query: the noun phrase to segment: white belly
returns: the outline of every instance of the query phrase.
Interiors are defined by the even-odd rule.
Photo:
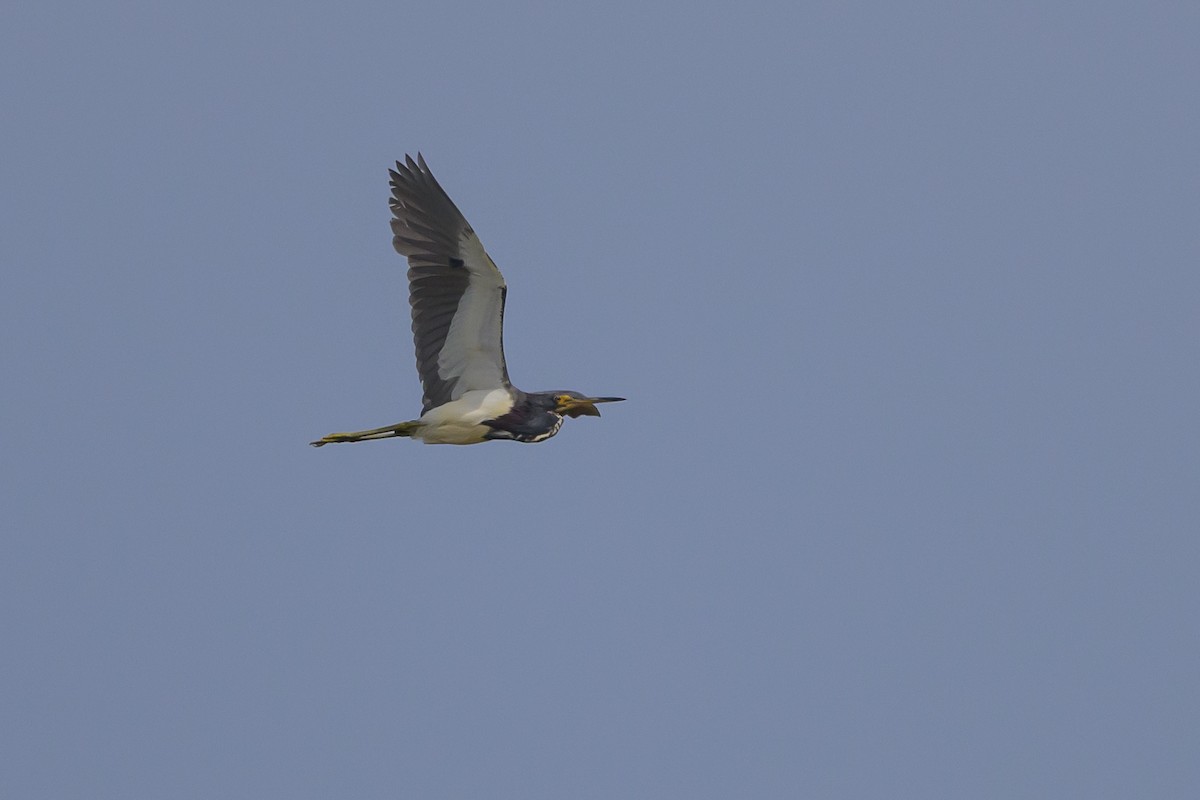
[[[422,425],[412,435],[427,444],[473,444],[483,442],[491,429],[481,422],[502,416],[512,408],[512,400],[507,390],[503,389],[469,391],[458,399],[431,409],[418,420]]]

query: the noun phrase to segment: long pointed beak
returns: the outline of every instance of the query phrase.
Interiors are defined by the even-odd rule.
[[[574,418],[585,415],[590,416],[601,416],[600,412],[595,406],[595,404],[625,401],[625,398],[615,397],[589,397],[587,398],[573,398],[570,408],[566,410],[566,414]]]

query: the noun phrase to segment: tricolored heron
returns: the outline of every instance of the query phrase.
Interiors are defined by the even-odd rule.
[[[368,430],[331,434],[311,443],[315,448],[331,443],[410,437],[431,444],[474,444],[496,439],[536,444],[557,434],[565,417],[600,416],[597,404],[624,400],[618,397],[592,397],[573,391],[522,392],[510,383],[503,351],[502,328],[507,284],[466,220],[431,173],[419,152],[415,161],[409,155],[390,172],[393,246],[409,260],[408,276],[417,366],[423,388],[423,407],[420,419]]]

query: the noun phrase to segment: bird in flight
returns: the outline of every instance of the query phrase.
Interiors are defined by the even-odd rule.
[[[314,446],[407,436],[431,444],[475,444],[496,439],[537,444],[557,434],[565,417],[600,416],[597,404],[621,401],[620,397],[594,397],[567,390],[526,393],[510,383],[503,350],[502,331],[506,289],[505,280],[467,221],[431,173],[419,152],[415,161],[409,155],[390,172],[393,246],[409,260],[408,280],[417,366],[423,388],[423,408],[419,419],[368,430],[330,434],[310,444]]]

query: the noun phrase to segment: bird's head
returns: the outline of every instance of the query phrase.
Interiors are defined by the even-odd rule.
[[[614,397],[590,397],[574,391],[558,391],[549,393],[553,403],[553,409],[555,413],[574,418],[582,416],[600,416],[600,411],[596,408],[596,404],[622,401],[626,398]]]

